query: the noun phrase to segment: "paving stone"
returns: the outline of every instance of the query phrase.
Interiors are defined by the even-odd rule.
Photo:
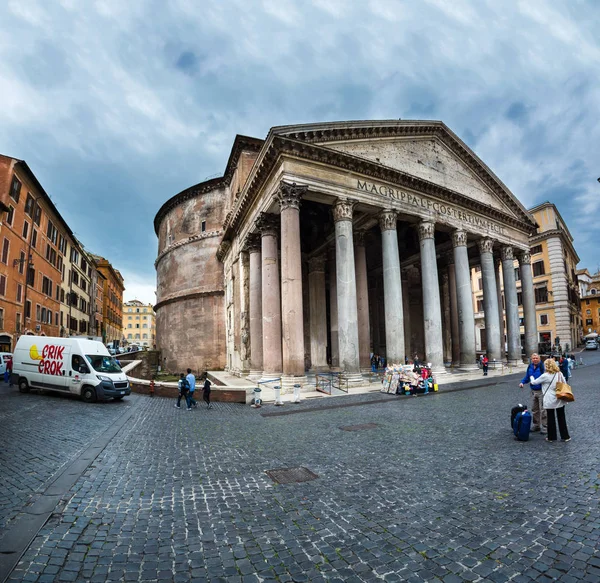
[[[266,418],[248,407],[227,404],[185,416],[166,399],[133,396],[127,399],[133,417],[74,484],[63,504],[36,537],[10,580],[39,580],[46,575],[74,576],[87,580],[221,581],[292,580],[363,581],[491,581],[495,583],[554,580],[599,580],[596,533],[600,527],[594,495],[600,485],[596,468],[600,454],[594,421],[600,414],[593,366],[578,371],[578,403],[566,413],[574,441],[585,443],[574,459],[547,444],[534,433],[525,449],[511,439],[505,416],[495,413],[508,410],[514,404],[508,393],[514,382],[468,391],[381,402],[377,394],[343,397],[357,407],[319,410],[319,403],[300,404],[301,414]],[[77,401],[58,399],[53,402],[54,414],[70,418],[66,424],[44,424],[44,440],[57,446],[55,455],[47,449],[49,462],[30,452],[14,452],[15,461],[0,461],[0,473],[15,476],[23,467],[37,475],[36,488],[44,488],[59,465],[74,460],[82,449],[78,429],[87,421],[90,408]],[[45,398],[18,394],[6,397],[9,407],[0,407],[0,438],[33,431],[37,423],[36,409],[20,409],[18,424],[10,421],[4,412]],[[320,477],[304,484],[274,485],[263,471],[304,465]],[[0,507],[0,520],[9,524],[27,499],[16,489],[17,500]],[[101,435],[119,416],[92,414],[90,436]],[[362,433],[331,431],[335,427],[375,422],[378,428]],[[485,426],[464,427],[462,420],[476,410],[486,414]],[[561,517],[548,509],[561,507]],[[311,443],[310,448],[298,448],[298,443]]]

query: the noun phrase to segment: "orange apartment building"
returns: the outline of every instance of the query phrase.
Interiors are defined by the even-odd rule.
[[[103,286],[102,339],[106,343],[117,343],[121,345],[123,338],[122,308],[123,304],[124,281],[122,276],[119,271],[114,268],[108,260],[100,256],[92,255],[97,267],[99,273],[104,277]]]
[[[12,351],[19,335],[25,333],[58,336],[60,328],[60,291],[64,273],[64,258],[72,232],[25,161],[0,155],[0,205],[3,211],[0,229],[0,351]]]

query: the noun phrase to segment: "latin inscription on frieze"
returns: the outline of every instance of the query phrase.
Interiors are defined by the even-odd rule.
[[[506,234],[504,227],[494,222],[457,208],[450,204],[432,200],[427,197],[410,193],[387,185],[373,183],[361,180],[357,180],[357,189],[360,191],[378,195],[397,201],[408,208],[432,211],[448,217],[451,217],[464,223],[502,235]]]

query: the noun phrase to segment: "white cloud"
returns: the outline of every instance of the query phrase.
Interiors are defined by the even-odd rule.
[[[148,304],[154,305],[156,302],[156,281],[137,272],[119,270],[124,279],[125,286],[124,301],[130,301],[136,299]]]
[[[161,5],[159,19],[154,3],[106,0],[84,3],[11,0],[0,6],[0,151],[26,159],[84,241],[106,256],[122,247],[130,265],[140,266],[126,283],[133,294],[154,292],[156,245],[150,243],[153,213],[176,192],[223,170],[236,132],[264,138],[272,125],[337,119],[402,118],[440,119],[465,140],[527,207],[553,196],[563,215],[582,241],[593,232],[593,222],[582,219],[582,210],[598,212],[598,168],[593,145],[600,143],[600,46],[595,25],[599,8],[593,1],[580,11],[570,3],[544,2],[499,3],[492,0],[456,0],[345,2],[341,0],[292,0],[249,3],[242,0],[177,0]],[[583,262],[594,262],[592,250],[581,249]]]

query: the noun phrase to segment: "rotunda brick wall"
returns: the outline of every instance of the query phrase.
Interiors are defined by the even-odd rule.
[[[161,352],[161,367],[172,372],[183,372],[189,367],[196,373],[206,370],[222,369],[225,365],[226,356],[223,264],[217,259],[217,251],[222,239],[222,227],[228,190],[222,180],[212,180],[200,184],[180,193],[165,203],[156,216],[155,225],[159,240],[158,255],[155,265],[157,274],[157,303],[155,307],[157,347]]]

